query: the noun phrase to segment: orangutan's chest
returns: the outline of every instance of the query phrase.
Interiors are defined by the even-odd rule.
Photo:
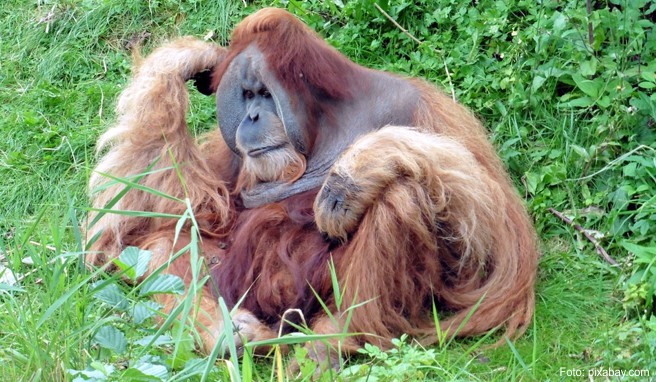
[[[289,309],[300,309],[309,314],[317,309],[317,293],[321,299],[329,299],[330,281],[328,266],[331,255],[328,243],[324,241],[312,222],[294,220],[289,215],[261,214],[241,216],[242,220],[230,234],[224,258],[212,273],[219,286],[219,294],[223,296],[231,306],[241,301],[241,306],[253,312],[260,318],[270,322],[277,320]]]

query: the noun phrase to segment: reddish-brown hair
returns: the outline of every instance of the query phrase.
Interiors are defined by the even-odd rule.
[[[355,68],[351,61],[327,43],[306,25],[284,10],[273,8],[267,8],[245,18],[235,29],[232,34],[229,53],[224,62],[217,68],[213,80],[213,89],[217,88],[223,74],[234,57],[250,45],[254,43],[266,58],[269,68],[291,94],[311,95],[306,93],[311,90],[315,95],[334,100],[343,100],[350,96],[350,89],[341,85]]]
[[[358,67],[342,54],[327,43],[317,34],[291,14],[281,9],[273,8],[265,8],[243,19],[232,33],[229,52],[225,59],[213,72],[212,88],[215,92],[222,78],[233,59],[253,43],[265,56],[269,69],[283,85],[289,94],[294,94],[294,100],[301,99],[304,103],[307,120],[304,127],[315,135],[318,115],[324,115],[331,119],[333,112],[330,101],[343,101],[352,96],[350,88],[342,85],[357,73]]]
[[[310,318],[320,307],[310,287],[314,289],[322,298],[330,295],[330,280],[327,266],[331,256],[338,256],[343,251],[331,252],[329,243],[324,240],[316,228],[312,206],[317,191],[313,191],[296,195],[279,202],[261,208],[241,211],[233,229],[227,255],[217,269],[213,278],[217,285],[219,294],[232,306],[243,296],[246,296],[241,306],[272,325],[280,320],[280,306],[301,308]]]
[[[366,340],[388,348],[393,338],[407,332],[431,343],[437,342],[431,311],[433,302],[446,315],[439,323],[451,335],[477,335],[502,326],[510,337],[521,334],[531,322],[538,255],[535,232],[530,219],[484,129],[472,113],[429,84],[419,80],[396,79],[388,85],[389,92],[411,88],[419,96],[410,100],[400,91],[393,98],[378,97],[376,102],[356,104],[346,102],[351,96],[377,97],[375,93],[361,91],[364,81],[372,81],[371,72],[349,61],[293,16],[280,9],[264,9],[245,19],[234,31],[229,52],[189,38],[158,49],[146,60],[119,101],[119,120],[99,141],[107,150],[97,168],[102,172],[132,179],[176,198],[165,198],[136,189],[124,193],[122,185],[108,186],[99,174],[91,178],[91,185],[101,189],[93,198],[93,207],[181,214],[191,205],[203,233],[202,248],[207,263],[214,264],[213,274],[220,293],[233,305],[245,294],[241,312],[233,316],[250,342],[276,336],[270,327],[288,307],[302,309],[315,333],[339,333],[346,328],[345,307],[336,306],[327,264],[332,256],[345,304],[356,304],[348,330],[369,335],[347,338],[343,349],[354,350]],[[309,126],[320,112],[346,113],[351,119],[376,117],[377,109],[405,110],[409,116],[399,122],[410,126],[375,126],[343,152],[335,152],[328,179],[348,179],[356,182],[347,213],[335,215],[330,208],[321,208],[316,189],[251,209],[244,209],[232,192],[240,170],[233,154],[217,132],[207,136],[207,143],[199,147],[190,135],[186,124],[187,98],[186,80],[207,67],[216,67],[214,86],[218,85],[230,62],[249,45],[254,43],[266,58],[269,69],[287,90],[308,108]],[[176,227],[168,220],[121,214],[102,216],[93,212],[90,218],[100,220],[89,233],[98,238],[88,259],[100,264],[112,260],[128,245],[143,245],[154,252],[152,267],[167,266],[167,271],[189,280],[189,267],[182,256],[169,264]],[[206,315],[199,316],[205,347],[211,349],[223,327],[218,303],[207,294],[198,301]],[[344,240],[336,249],[322,239],[320,231]],[[162,158],[153,171],[135,178],[156,157]],[[324,300],[331,315],[322,313],[312,289]],[[162,303],[170,310],[176,302],[172,297]],[[321,121],[328,128],[334,127],[329,119]],[[345,225],[357,219],[357,229]],[[376,78],[392,78],[379,72]]]

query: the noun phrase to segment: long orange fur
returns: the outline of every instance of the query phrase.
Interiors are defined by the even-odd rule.
[[[331,111],[317,99],[293,76],[300,66],[321,91],[338,100],[358,92],[356,88],[342,87],[337,78],[345,72],[356,72],[357,66],[335,51],[293,16],[276,9],[265,9],[247,18],[236,28],[229,51],[187,37],[161,47],[142,62],[118,102],[117,123],[100,138],[99,149],[104,153],[89,184],[93,190],[109,181],[100,173],[129,178],[140,174],[156,159],[155,172],[144,176],[140,183],[180,198],[188,197],[203,231],[202,249],[207,263],[220,259],[213,271],[221,292],[232,303],[248,292],[235,319],[249,341],[274,337],[283,311],[301,306],[316,333],[335,333],[343,330],[345,306],[336,307],[327,263],[332,258],[347,303],[364,303],[354,310],[348,331],[367,334],[346,339],[345,350],[353,351],[368,341],[387,348],[400,333],[409,333],[428,344],[437,341],[431,310],[433,303],[446,315],[439,325],[451,335],[472,336],[503,326],[510,337],[520,335],[530,323],[534,310],[534,287],[538,255],[534,227],[502,164],[486,136],[484,128],[471,112],[425,81],[408,79],[422,93],[410,127],[389,126],[363,136],[337,158],[330,174],[359,180],[360,189],[355,207],[362,211],[361,221],[336,221],[322,214],[320,206],[314,205],[318,190],[250,210],[241,208],[236,195],[240,168],[217,131],[201,138],[201,145],[190,136],[185,120],[188,102],[185,80],[203,69],[217,67],[216,83],[232,58],[250,42],[263,43],[261,48],[277,66],[271,68],[291,91],[302,97],[313,111]],[[89,237],[98,236],[88,261],[100,265],[117,256],[125,246],[135,245],[155,251],[153,269],[167,262],[174,249],[173,236],[175,221],[108,214],[89,230]],[[186,206],[136,190],[130,190],[112,209],[181,213]],[[205,348],[210,350],[222,328],[215,296],[207,287],[200,301],[202,313],[197,317]],[[121,185],[106,187],[92,196],[93,207],[103,208],[123,189]],[[189,279],[188,263],[182,258],[169,265],[167,272]],[[330,320],[307,287],[311,284],[339,320]],[[334,248],[324,241],[318,229],[346,239],[345,245]],[[316,62],[296,62],[286,56],[296,49]],[[177,303],[173,297],[160,298],[168,311]],[[173,168],[173,158],[180,166],[184,185]],[[352,238],[346,234],[358,225]]]

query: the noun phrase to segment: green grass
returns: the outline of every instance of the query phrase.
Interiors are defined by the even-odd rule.
[[[136,379],[130,368],[163,372],[172,380],[198,379],[218,380],[274,380],[289,357],[244,358],[239,364],[211,360],[194,352],[193,332],[174,321],[161,331],[163,343],[143,344],[139,341],[160,331],[150,317],[138,323],[132,311],[108,306],[107,298],[124,298],[131,307],[150,301],[118,278],[89,272],[82,263],[82,240],[79,228],[87,205],[86,183],[95,161],[94,144],[99,134],[112,122],[114,101],[130,73],[130,44],[141,43],[146,52],[168,37],[190,34],[225,44],[232,25],[257,7],[270,4],[287,7],[354,60],[364,65],[426,78],[451,91],[483,119],[536,222],[544,254],[541,258],[534,325],[516,342],[493,350],[483,347],[499,338],[459,340],[425,350],[406,339],[400,339],[396,348],[385,353],[370,347],[346,364],[341,378],[352,380],[582,380],[561,375],[561,370],[645,369],[656,375],[656,319],[653,314],[656,285],[656,127],[656,35],[654,24],[655,6],[640,0],[597,2],[589,15],[584,2],[567,1],[542,4],[521,0],[452,1],[378,2],[384,10],[423,44],[419,45],[398,29],[369,1],[288,1],[258,2],[246,8],[241,1],[84,1],[58,0],[35,2],[23,0],[3,5],[0,14],[0,264],[20,279],[15,285],[0,284],[0,381],[74,380],[72,369],[105,372],[110,380]],[[213,99],[193,94],[189,120],[195,132],[215,128]],[[557,209],[589,231],[621,266],[611,268],[582,234],[547,211]],[[117,328],[127,338],[124,352],[119,336],[108,336],[108,327]],[[313,370],[299,347],[290,357]]]

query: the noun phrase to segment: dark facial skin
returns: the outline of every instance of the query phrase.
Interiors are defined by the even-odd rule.
[[[287,144],[285,135],[281,136],[272,130],[280,130],[281,126],[280,120],[276,113],[275,104],[271,95],[267,88],[258,80],[251,84],[245,82],[242,84],[243,90],[243,102],[245,103],[246,113],[237,130],[236,136],[237,146],[242,155],[247,155],[251,157],[257,157],[267,152],[279,149],[283,147]]]

